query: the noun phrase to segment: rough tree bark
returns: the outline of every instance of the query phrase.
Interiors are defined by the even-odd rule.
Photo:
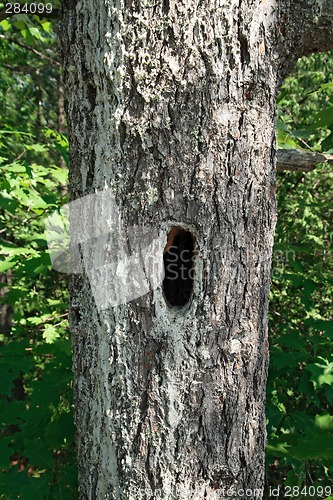
[[[247,490],[243,498],[260,498],[264,480],[265,412],[265,389],[268,359],[267,314],[272,244],[276,219],[275,184],[275,100],[280,82],[298,56],[316,50],[327,50],[332,47],[332,4],[330,0],[201,0],[119,1],[69,0],[63,3],[62,44],[70,142],[70,179],[72,200],[111,186],[125,224],[124,231],[133,225],[154,227],[166,240],[172,226],[190,232],[195,249],[193,292],[188,302],[177,306],[167,301],[162,286],[127,304],[97,312],[87,276],[73,277],[71,289],[71,326],[73,337],[76,417],[80,492],[81,499],[147,499],[242,498],[241,489]]]
[[[281,149],[277,151],[276,166],[277,170],[281,171],[288,170],[296,171],[301,172],[308,172],[312,170],[319,164],[327,163],[332,164],[333,162],[333,155],[329,154],[322,153],[316,152],[311,152],[295,149]]]

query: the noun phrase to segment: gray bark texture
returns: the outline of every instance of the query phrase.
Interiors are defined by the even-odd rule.
[[[333,155],[316,152],[310,152],[301,150],[293,149],[281,149],[277,151],[276,167],[278,171],[282,171],[286,170],[302,172],[308,172],[312,170],[319,164],[327,163],[332,164],[333,162]]]
[[[275,101],[282,72],[301,54],[317,48],[315,32],[321,32],[320,44],[332,29],[332,2],[256,0],[122,0],[116,1],[70,0],[64,2],[61,32],[67,114],[70,138],[70,179],[72,200],[111,187],[124,222],[122,238],[132,226],[150,226],[166,239],[173,226],[192,232],[195,249],[193,292],[189,302],[179,307],[169,303],[161,287],[124,305],[98,311],[86,276],[73,276],[70,308],[74,355],[74,381],[80,499],[261,499],[264,480],[265,414],[265,391],[268,360],[267,315],[272,245],[276,220],[275,181]],[[313,21],[314,5],[323,7]],[[304,30],[303,13],[310,25]]]

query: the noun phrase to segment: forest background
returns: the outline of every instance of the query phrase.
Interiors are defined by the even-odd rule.
[[[68,152],[61,67],[57,41],[58,19],[28,14],[18,14],[0,21],[0,365],[0,499],[75,499],[77,494],[72,394],[71,350],[67,308],[67,276],[52,270],[44,232],[44,218],[68,201]],[[277,172],[278,219],[274,247],[270,305],[270,365],[267,389],[267,416],[266,499],[270,489],[290,487],[291,498],[333,498],[333,310],[332,196],[333,175],[332,164],[324,163],[309,172]],[[278,147],[333,153],[333,53],[311,55],[298,61],[292,73],[284,82],[278,101],[277,134]]]

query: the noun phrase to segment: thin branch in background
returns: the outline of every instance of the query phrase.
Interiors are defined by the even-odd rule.
[[[48,322],[53,319],[53,320],[56,319],[64,318],[68,317],[69,313],[67,311],[66,313],[59,315],[56,316],[52,315],[44,319],[40,325],[39,324],[39,328],[40,328]],[[62,320],[59,324],[60,324],[66,320]],[[58,326],[56,325],[51,325],[54,326]]]
[[[32,68],[27,65],[28,66],[15,66],[11,64],[6,63],[2,65],[4,66],[3,67],[18,74],[22,74],[24,75],[28,73],[29,72],[31,72]]]
[[[42,59],[46,60],[60,67],[61,65],[58,61],[46,55],[34,48],[22,42],[9,38],[4,35],[0,34],[0,39],[2,39],[6,40],[11,43],[18,45],[20,47],[30,51]]]
[[[13,161],[13,163],[16,162],[21,159],[22,156],[26,153],[26,149],[24,149]]]

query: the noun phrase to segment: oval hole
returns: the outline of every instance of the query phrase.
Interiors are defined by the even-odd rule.
[[[166,300],[173,306],[184,306],[190,299],[193,290],[194,262],[194,239],[191,232],[175,225],[168,234],[167,244],[164,250],[164,257],[163,255],[165,276],[163,282],[163,290]]]

